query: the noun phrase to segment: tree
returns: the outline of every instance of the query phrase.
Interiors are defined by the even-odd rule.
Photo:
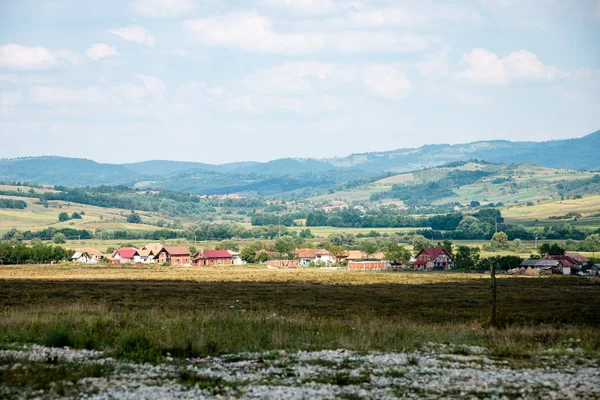
[[[315,237],[310,229],[306,228],[308,229],[305,229],[301,230],[299,236],[304,239],[311,239]]]
[[[217,250],[224,250],[239,251],[239,246],[236,241],[230,240],[224,240],[218,245],[216,247]]]
[[[432,243],[422,235],[416,235],[411,239],[411,244],[413,248],[413,253],[417,254],[423,250],[425,248],[427,248],[432,247]]]
[[[409,260],[411,255],[409,251],[405,248],[397,243],[393,242],[389,242],[386,244],[385,259],[390,261],[394,264],[406,264]]]
[[[538,250],[540,254],[542,257],[547,256],[560,256],[565,254],[565,249],[558,242],[554,242],[551,244],[545,243],[539,246]]]
[[[142,222],[140,215],[136,213],[132,210],[130,215],[128,215],[127,220],[128,223],[139,224]]]
[[[293,252],[297,247],[294,240],[291,237],[285,236],[276,240],[274,247],[275,251],[281,254],[284,254],[291,258],[293,257]]]
[[[438,247],[441,247],[445,249],[452,258],[453,254],[453,246],[452,241],[445,239],[447,240],[444,240],[440,243],[438,243]]]
[[[253,263],[256,261],[255,258],[256,252],[252,247],[248,246],[249,247],[243,247],[240,252],[240,258],[247,263]]]
[[[266,251],[262,251],[258,253],[255,258],[255,262],[259,262],[262,263],[270,260],[271,258],[267,252]]]
[[[473,208],[479,207],[480,206],[480,202],[476,200],[472,200],[470,203],[470,207]]]
[[[480,257],[480,249],[477,247],[462,246],[458,246],[455,253],[454,260],[454,264],[456,268],[465,269],[469,269],[475,267],[479,261]]]
[[[371,256],[375,254],[377,251],[377,247],[375,243],[371,241],[367,240],[361,242],[359,247],[361,251],[365,254],[367,260],[371,258]]]
[[[490,242],[491,246],[494,248],[508,248],[509,245],[508,238],[507,234],[503,232],[498,232],[493,235],[493,236]]]
[[[60,213],[59,214],[58,219],[60,222],[64,222],[69,220],[70,219],[68,213],[66,212],[62,212]]]
[[[581,243],[580,248],[584,251],[590,251],[594,253],[592,257],[593,259],[594,257],[596,252],[600,251],[600,234],[594,234],[587,236],[585,240]]]
[[[75,212],[73,212],[71,216],[71,219],[82,219],[82,217],[79,213]]]
[[[62,244],[66,243],[67,238],[66,237],[63,233],[58,233],[54,235],[52,239],[55,244]]]
[[[341,258],[346,254],[346,250],[343,246],[331,245],[329,251],[336,260],[336,263],[339,263]]]

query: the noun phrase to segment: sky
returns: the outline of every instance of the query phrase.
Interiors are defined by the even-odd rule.
[[[579,137],[600,129],[600,0],[413,0],[100,0],[0,0],[0,158],[52,155],[87,158],[102,162],[119,163],[158,159],[220,163],[249,160],[263,161],[286,157],[323,158],[433,144],[498,139],[537,141]]]

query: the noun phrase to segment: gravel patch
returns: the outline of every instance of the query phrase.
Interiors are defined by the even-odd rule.
[[[0,373],[11,365],[7,360],[16,360],[20,363],[47,361],[54,363],[87,364],[109,364],[113,367],[109,376],[84,378],[72,384],[76,394],[66,394],[59,397],[98,399],[214,399],[298,399],[371,398],[384,399],[407,398],[483,398],[600,399],[600,368],[596,361],[579,356],[550,356],[542,357],[525,366],[518,366],[510,360],[492,359],[484,354],[484,349],[476,348],[468,355],[447,354],[439,349],[420,353],[358,353],[342,350],[253,353],[245,353],[219,357],[196,358],[184,360],[170,360],[158,365],[129,363],[115,360],[97,351],[51,348],[34,345],[0,351]],[[0,381],[0,396],[49,398],[57,396],[52,389],[33,393],[24,389],[8,388]]]

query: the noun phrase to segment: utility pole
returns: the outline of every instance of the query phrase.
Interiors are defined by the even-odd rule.
[[[496,283],[495,264],[493,260],[490,264],[490,272],[492,283],[491,287],[492,291],[492,299],[491,318],[490,325],[495,327],[497,324],[496,317],[497,319],[497,310],[496,306],[497,296],[497,288]]]

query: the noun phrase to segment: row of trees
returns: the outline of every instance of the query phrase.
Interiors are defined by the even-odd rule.
[[[0,199],[0,208],[13,209],[24,209],[27,207],[27,203],[25,201],[21,200],[4,199]]]
[[[29,247],[22,244],[12,245],[0,243],[0,264],[13,264],[50,263],[64,261],[70,259],[74,253],[72,250],[67,250],[59,246],[39,244]]]

